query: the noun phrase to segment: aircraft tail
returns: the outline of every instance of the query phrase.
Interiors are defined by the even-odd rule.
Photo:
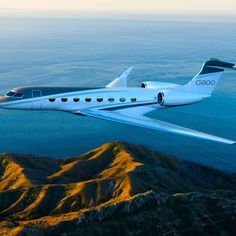
[[[225,68],[234,69],[235,71],[235,64],[226,62],[213,58],[211,58],[203,64],[201,71],[187,84],[185,86],[186,91],[193,93],[198,93],[206,96],[210,96],[214,90],[219,80],[223,74]]]

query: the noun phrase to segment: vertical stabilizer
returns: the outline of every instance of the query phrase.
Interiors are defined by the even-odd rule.
[[[200,72],[187,84],[185,86],[186,91],[193,93],[198,93],[203,95],[210,96],[214,90],[219,80],[223,74],[224,70],[224,69],[228,68],[231,69],[235,69],[235,64],[222,61],[212,58],[205,62]]]

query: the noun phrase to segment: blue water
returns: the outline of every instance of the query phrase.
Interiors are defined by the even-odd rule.
[[[189,81],[199,70],[203,62],[210,57],[215,57],[228,61],[236,62],[236,20],[224,21],[217,17],[213,20],[182,20],[163,16],[151,19],[142,16],[140,20],[134,19],[89,19],[43,18],[0,18],[0,92],[4,93],[12,88],[27,85],[58,86],[104,86],[129,66],[135,67],[130,77],[130,85],[135,86],[146,80],[165,81],[183,84]],[[45,111],[22,111],[0,110],[0,152],[30,153],[40,155],[54,157],[64,157],[77,155],[106,142],[118,140],[141,144],[178,157],[230,171],[236,172],[236,146],[231,146],[169,134],[165,134],[153,131],[85,117],[80,117],[61,112]],[[236,140],[236,72],[228,71],[218,85],[213,97],[199,104],[162,111],[158,111],[152,114],[156,118],[198,130]]]

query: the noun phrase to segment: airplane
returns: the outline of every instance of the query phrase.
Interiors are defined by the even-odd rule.
[[[194,104],[210,97],[225,69],[232,69],[236,70],[235,64],[226,62],[213,58],[211,58],[204,63],[200,71],[191,81],[184,85],[180,85],[172,83],[152,81],[142,82],[140,87],[127,87],[127,78],[133,68],[129,68],[105,87],[22,87],[13,89],[5,95],[0,97],[0,108],[7,109],[36,110],[52,110],[68,112],[82,116],[87,116],[139,127],[165,132],[188,136],[218,142],[228,144],[235,144],[236,142],[232,140],[197,131],[151,118],[146,115],[152,111]]]

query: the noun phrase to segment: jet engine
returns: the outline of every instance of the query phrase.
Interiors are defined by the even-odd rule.
[[[150,81],[145,81],[147,82],[142,82],[141,84],[141,88],[156,89],[167,88],[179,86],[176,84],[164,82]]]
[[[197,94],[183,92],[179,91],[171,90],[166,90],[162,91],[157,94],[157,98],[158,104],[160,104],[162,106],[175,106],[192,104],[198,102],[202,100],[202,97]]]

